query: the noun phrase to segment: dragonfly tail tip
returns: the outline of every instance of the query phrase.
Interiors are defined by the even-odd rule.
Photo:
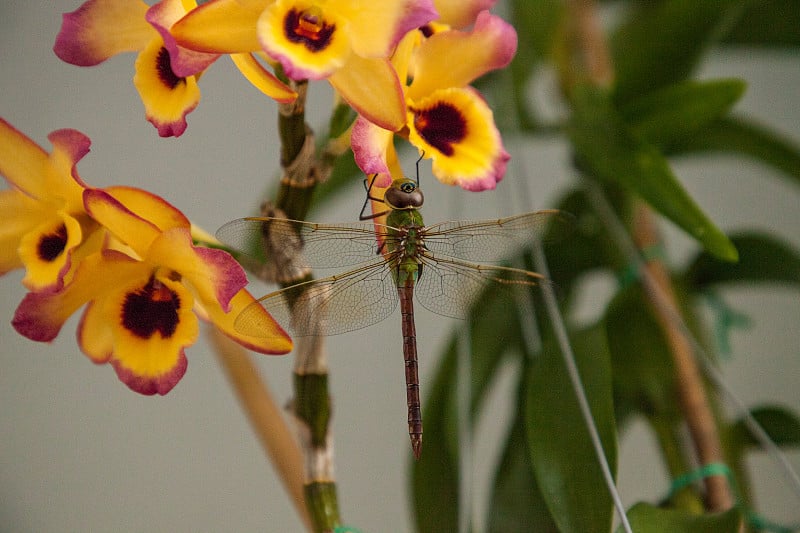
[[[415,460],[419,460],[421,455],[422,447],[422,434],[411,435],[411,440],[412,450]]]

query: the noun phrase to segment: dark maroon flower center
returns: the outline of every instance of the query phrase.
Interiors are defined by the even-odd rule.
[[[156,66],[159,78],[166,87],[173,90],[178,84],[185,82],[184,78],[177,76],[172,69],[170,57],[168,50],[163,46],[158,53],[156,61]]]
[[[158,332],[162,338],[170,338],[176,330],[179,321],[178,312],[181,303],[178,295],[154,277],[151,277],[147,284],[137,291],[127,294],[122,311],[122,319],[124,327],[139,338],[148,339]]]
[[[327,47],[336,28],[335,24],[329,24],[325,22],[320,11],[312,9],[303,11],[299,11],[292,9],[286,15],[284,22],[284,32],[286,37],[290,42],[302,44],[311,52],[319,52]]]
[[[426,142],[447,156],[452,156],[454,152],[453,145],[463,140],[467,133],[467,123],[462,114],[455,108],[442,101],[431,108],[416,110],[414,118],[414,127]]]
[[[45,262],[51,262],[58,258],[65,249],[68,239],[67,227],[62,223],[54,232],[43,236],[39,241],[37,249],[37,254],[40,259]]]

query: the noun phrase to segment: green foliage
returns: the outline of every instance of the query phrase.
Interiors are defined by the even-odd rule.
[[[511,0],[508,13],[519,35],[519,50],[507,78],[493,77],[481,86],[490,101],[512,102],[517,116],[500,118],[497,123],[534,142],[539,135],[566,135],[577,170],[601,192],[630,232],[636,231],[632,207],[643,201],[695,239],[700,248],[695,257],[671,273],[685,321],[702,343],[711,329],[692,312],[705,292],[715,285],[781,283],[795,288],[800,280],[800,253],[773,235],[745,231],[727,236],[683,187],[670,162],[675,157],[721,154],[754,159],[796,184],[800,182],[800,151],[797,144],[750,118],[730,114],[747,88],[739,79],[693,80],[694,71],[712,46],[749,45],[788,47],[800,45],[800,10],[789,0],[629,0],[616,3],[620,19],[610,37],[616,82],[609,88],[597,87],[577,65],[580,57],[568,2]],[[609,531],[614,513],[549,321],[537,305],[535,321],[502,295],[486,293],[475,304],[468,330],[472,345],[473,422],[481,411],[498,369],[507,362],[519,368],[514,389],[505,392],[515,401],[493,478],[487,520],[488,531]],[[633,417],[648,421],[670,475],[677,477],[693,470],[680,429],[684,422],[674,381],[674,364],[665,334],[642,287],[632,277],[619,284],[597,323],[577,325],[572,312],[585,276],[600,272],[622,275],[629,262],[582,182],[567,191],[554,205],[576,216],[571,232],[553,226],[545,238],[544,248],[587,396],[611,467],[615,469],[617,435]],[[415,518],[420,531],[458,531],[458,443],[455,400],[457,343],[466,336],[458,329],[445,350],[426,400],[425,453],[412,468]],[[721,514],[702,513],[702,495],[690,485],[663,502],[639,502],[626,513],[635,532],[738,532],[743,516],[751,518],[745,458],[758,444],[742,420],[730,420],[713,404],[740,507]],[[534,113],[529,90],[532,78],[546,68],[555,68],[570,116],[560,128],[543,129]],[[751,412],[779,446],[800,446],[800,417],[786,408],[767,406]],[[540,348],[535,350],[525,342],[538,333]]]
[[[639,503],[629,510],[628,514],[632,529],[637,532],[646,533],[734,533],[738,532],[741,524],[741,516],[736,509],[721,513],[710,515],[697,515],[678,510],[662,509],[646,503]],[[624,530],[618,528],[617,533]]]

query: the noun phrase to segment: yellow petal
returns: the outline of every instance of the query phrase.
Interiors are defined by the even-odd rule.
[[[387,130],[396,131],[402,128],[406,121],[406,108],[400,82],[390,62],[384,59],[367,59],[351,54],[346,65],[331,75],[328,80],[346,102],[369,121]]]
[[[256,24],[260,15],[271,2],[270,0],[212,0],[201,5],[171,27],[171,32],[179,45],[197,51],[222,54],[258,51],[261,47],[257,37]]]
[[[281,103],[292,103],[297,97],[297,93],[290,88],[266,69],[249,53],[243,53],[241,54],[231,54],[230,56],[236,66],[249,82],[267,96]]]
[[[68,272],[75,266],[71,260],[71,253],[82,241],[82,231],[80,223],[74,218],[62,212],[43,222],[36,228],[21,239],[19,249],[19,255],[26,268],[26,275],[22,282],[27,288],[34,291],[51,288],[60,289],[64,282]]]
[[[172,136],[179,137],[187,128],[186,117],[199,103],[200,93],[195,76],[179,77],[172,71],[169,54],[160,37],[151,42],[138,56],[135,65],[136,73],[134,77],[134,83],[144,104],[147,118],[158,130],[160,136],[165,137]]]

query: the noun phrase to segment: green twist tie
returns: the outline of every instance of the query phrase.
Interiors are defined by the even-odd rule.
[[[677,492],[697,481],[707,477],[719,475],[724,475],[728,480],[737,502],[737,506],[744,516],[748,524],[758,531],[766,531],[774,533],[794,533],[800,530],[800,525],[790,526],[785,526],[771,521],[751,510],[745,507],[741,499],[735,479],[729,467],[723,463],[709,463],[695,470],[682,475],[674,479],[666,499],[670,499]]]
[[[363,533],[358,529],[353,527],[342,525],[344,526],[338,526],[334,528],[334,533]]]
[[[637,263],[633,261],[617,272],[617,278],[620,288],[625,288],[636,282],[640,278],[640,274]],[[643,261],[647,262],[655,260],[664,260],[666,255],[664,247],[659,243],[641,249],[640,254]]]
[[[706,291],[705,296],[709,306],[715,314],[714,326],[713,327],[715,341],[720,353],[724,358],[728,358],[732,352],[731,348],[730,337],[731,330],[735,328],[744,328],[752,326],[752,321],[749,316],[733,308],[729,305],[717,294],[710,291]]]

